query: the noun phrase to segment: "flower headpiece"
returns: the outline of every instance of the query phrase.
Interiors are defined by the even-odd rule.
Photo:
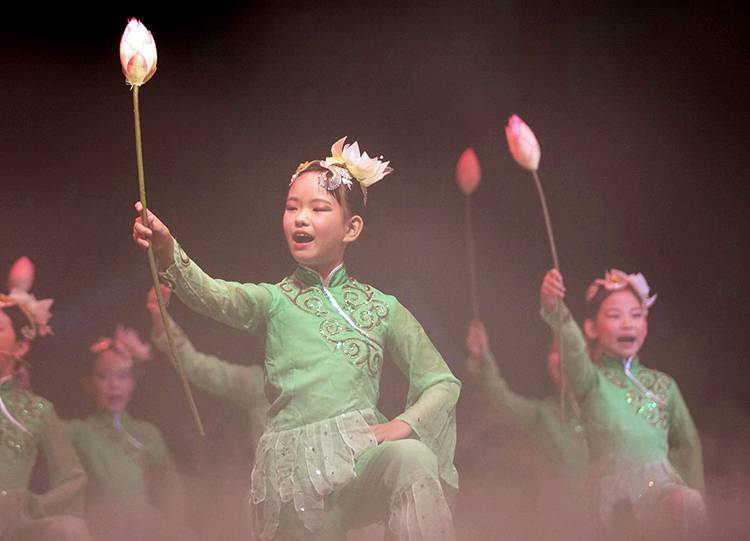
[[[17,306],[28,320],[29,325],[24,325],[21,330],[24,339],[30,341],[39,336],[53,335],[49,322],[52,316],[50,310],[54,300],[50,299],[37,300],[30,292],[34,277],[34,266],[30,259],[25,256],[16,260],[9,273],[7,284],[9,290],[9,294],[0,294],[0,309]]]
[[[363,192],[365,203],[367,196],[367,188],[379,181],[394,170],[389,165],[389,161],[382,162],[383,156],[370,158],[366,152],[361,153],[357,142],[350,144],[345,144],[346,136],[332,144],[331,151],[332,155],[324,160],[307,161],[300,164],[291,178],[290,185],[295,181],[298,176],[313,167],[322,169],[317,179],[320,186],[328,191],[336,190],[342,184],[351,189],[353,181],[357,181]]]
[[[112,349],[126,356],[131,360],[135,362],[144,362],[152,359],[152,354],[151,345],[142,341],[135,330],[118,325],[113,338],[103,337],[98,339],[90,348],[90,352],[97,355],[107,350]]]
[[[604,278],[594,280],[589,287],[586,294],[586,301],[590,302],[602,288],[608,291],[614,291],[630,287],[638,296],[646,309],[650,308],[654,303],[657,297],[656,294],[650,296],[650,288],[643,274],[639,273],[629,274],[617,269],[613,269],[606,272]]]

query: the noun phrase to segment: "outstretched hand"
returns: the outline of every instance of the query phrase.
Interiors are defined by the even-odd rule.
[[[468,328],[465,343],[466,348],[469,352],[470,358],[469,362],[476,368],[482,363],[486,361],[491,355],[491,351],[489,345],[489,341],[485,327],[481,320],[475,319],[470,324]]]
[[[394,419],[386,423],[381,424],[371,425],[370,427],[378,443],[385,441],[391,441],[405,439],[412,435],[412,431],[411,426],[407,423],[398,419]]]
[[[564,299],[566,290],[562,276],[559,270],[553,268],[547,272],[542,282],[540,290],[540,300],[543,310],[547,313],[553,312],[558,303]]]
[[[135,209],[138,213],[134,221],[132,232],[132,238],[137,245],[144,250],[148,249],[149,243],[152,245],[160,270],[166,270],[173,262],[173,251],[174,241],[168,228],[158,217],[149,210],[147,212],[147,218],[148,224],[144,225],[141,218],[142,206],[140,202],[135,202]]]

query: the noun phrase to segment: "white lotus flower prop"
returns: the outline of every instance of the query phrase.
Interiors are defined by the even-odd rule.
[[[120,60],[123,72],[128,83],[133,87],[145,84],[154,74],[157,68],[157,49],[151,32],[137,19],[131,18],[128,23],[121,38],[119,50]]]
[[[10,270],[7,281],[8,290],[16,289],[20,289],[27,292],[31,290],[33,284],[35,272],[34,265],[28,257],[24,256],[16,260]]]
[[[345,136],[333,144],[331,151],[332,156],[328,157],[324,162],[325,166],[338,165],[343,165],[361,185],[365,189],[374,184],[393,171],[389,165],[390,161],[382,161],[382,155],[378,158],[372,158],[365,152],[360,153],[358,142],[350,144],[345,144],[346,138]]]
[[[35,271],[33,263],[28,257],[22,257],[16,260],[9,273],[7,281],[9,294],[0,294],[0,308],[15,306],[19,308],[29,321],[29,325],[24,325],[21,331],[25,340],[32,340],[38,336],[45,336],[53,334],[49,322],[52,316],[51,307],[54,301],[53,299],[44,299],[38,300],[30,291],[33,284]]]

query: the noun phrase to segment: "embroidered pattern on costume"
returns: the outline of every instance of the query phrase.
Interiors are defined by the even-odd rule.
[[[650,423],[664,430],[668,430],[669,420],[666,402],[663,406],[644,394],[628,381],[621,369],[607,368],[602,368],[603,375],[612,383],[625,390],[625,399],[635,413]],[[672,378],[658,371],[639,367],[636,376],[641,383],[650,391],[660,397],[668,397],[672,384]]]
[[[352,329],[338,319],[331,317],[333,311],[326,308],[324,296],[317,286],[305,287],[295,279],[287,277],[279,285],[281,290],[293,304],[307,313],[325,319],[320,323],[319,332],[322,338],[333,345],[335,350],[344,355],[354,366],[366,369],[369,375],[375,376],[379,373],[383,360],[382,347],[366,339],[355,330],[356,336],[351,336]],[[374,298],[374,289],[351,278],[343,287],[343,309],[359,327],[365,330],[375,329],[388,315],[388,308],[383,302]]]
[[[9,448],[18,456],[28,461],[33,461],[36,455],[37,445],[36,436],[24,432],[14,425],[4,415],[0,414],[0,446]],[[17,393],[13,392],[6,396],[6,405],[14,417],[25,427],[35,434],[36,425],[46,411],[45,403],[40,400],[36,400],[31,396],[24,393]]]

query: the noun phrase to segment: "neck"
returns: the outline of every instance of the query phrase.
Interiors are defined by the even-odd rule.
[[[305,267],[315,272],[320,276],[322,284],[327,287],[331,278],[335,271],[339,269],[343,264],[343,259],[339,259],[337,262],[326,265]]]

